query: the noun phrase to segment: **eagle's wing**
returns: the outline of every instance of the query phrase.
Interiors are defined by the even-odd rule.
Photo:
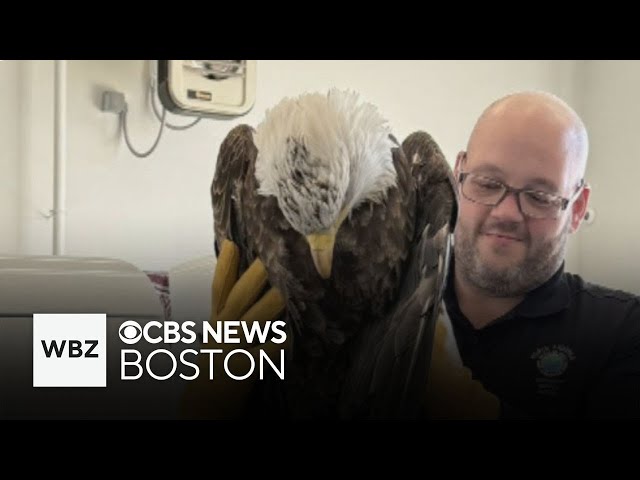
[[[429,135],[423,132],[416,132],[403,142],[403,147],[408,149],[407,157],[412,163],[416,192],[416,224],[418,228],[397,302],[385,320],[372,325],[359,339],[358,353],[343,390],[342,411],[345,416],[401,417],[406,418],[420,416],[426,390],[434,329],[439,315],[449,268],[453,228],[457,211],[457,199],[450,169],[437,145]]]
[[[372,383],[373,392],[378,392],[378,397],[373,404],[374,408],[372,414],[378,416],[395,416],[403,418],[420,417],[425,399],[435,326],[441,311],[441,304],[448,273],[451,243],[451,235],[447,224],[439,231],[431,237],[429,226],[426,227],[421,240],[414,250],[415,263],[417,272],[407,272],[415,278],[407,278],[400,301],[390,319],[384,341],[381,346],[382,351],[377,363]]]
[[[249,246],[247,231],[242,213],[243,203],[246,199],[243,198],[243,185],[249,172],[253,170],[257,153],[257,149],[253,141],[253,129],[247,125],[240,125],[233,128],[224,139],[220,147],[213,180],[211,186],[211,197],[213,210],[215,242],[215,251],[217,256],[223,239],[228,239],[237,244],[242,254],[240,271],[244,270],[250,261],[252,250]]]
[[[411,163],[412,174],[416,183],[417,204],[416,215],[416,232],[420,235],[426,225],[430,225],[430,230],[432,234],[438,231],[446,224],[450,224],[450,230],[453,231],[457,215],[457,193],[456,184],[452,170],[440,148],[433,138],[425,131],[416,131],[408,136],[402,143],[402,149]]]

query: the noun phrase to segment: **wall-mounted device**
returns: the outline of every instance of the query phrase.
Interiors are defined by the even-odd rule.
[[[164,107],[171,112],[186,115],[216,117],[227,117],[240,116],[250,112],[255,100],[256,78],[256,60],[158,60],[158,95]]]

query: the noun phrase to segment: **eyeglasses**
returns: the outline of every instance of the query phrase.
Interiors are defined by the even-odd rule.
[[[465,198],[475,203],[493,207],[501,203],[508,194],[512,192],[515,194],[520,211],[524,216],[535,219],[556,219],[579,194],[585,183],[582,179],[574,194],[570,199],[545,192],[529,189],[516,189],[496,179],[468,172],[459,173],[459,181],[461,185],[461,192]]]

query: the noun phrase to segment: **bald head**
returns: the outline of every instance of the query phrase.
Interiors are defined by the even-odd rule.
[[[545,92],[521,92],[506,96],[494,102],[482,113],[473,130],[466,150],[471,154],[477,149],[490,149],[492,142],[498,143],[507,139],[515,145],[520,146],[519,152],[536,152],[546,154],[545,150],[556,149],[565,157],[568,177],[571,183],[576,183],[584,177],[588,154],[588,135],[583,122],[574,110],[560,98]]]

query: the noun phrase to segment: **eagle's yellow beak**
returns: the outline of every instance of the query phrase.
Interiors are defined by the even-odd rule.
[[[309,244],[314,264],[317,271],[323,279],[327,279],[331,276],[333,253],[336,233],[332,227],[329,231],[315,234],[311,234],[306,237]]]
[[[333,255],[336,235],[342,223],[346,218],[348,211],[343,210],[333,225],[325,231],[310,234],[306,236],[307,241],[310,247],[311,253],[316,270],[323,279],[327,279],[331,276]]]

